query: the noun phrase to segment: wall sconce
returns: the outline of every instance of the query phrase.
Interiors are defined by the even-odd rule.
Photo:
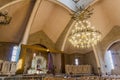
[[[8,16],[8,12],[6,11],[4,12],[0,12],[0,24],[5,24],[3,25],[9,24],[12,18],[13,17]]]

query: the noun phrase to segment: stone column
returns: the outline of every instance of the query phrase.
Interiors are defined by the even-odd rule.
[[[97,63],[97,67],[100,67],[100,63],[99,59],[98,54],[95,47],[93,47],[94,53],[96,60]]]
[[[104,74],[105,73],[104,64],[105,66],[104,62],[104,58],[102,56],[102,52],[98,44],[97,46],[96,46],[93,48],[96,60],[97,64],[97,67],[99,67],[101,72],[100,73]]]
[[[21,42],[21,44],[27,44],[28,39],[31,27],[35,18],[37,12],[40,5],[42,1],[43,0],[36,0],[35,5],[32,12],[27,25],[26,28],[23,38]]]

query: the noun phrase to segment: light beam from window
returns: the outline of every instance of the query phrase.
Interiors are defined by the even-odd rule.
[[[11,61],[16,62],[17,60],[17,58],[18,46],[14,46],[13,49],[12,54]]]
[[[110,50],[109,49],[108,53],[110,60],[111,65],[111,69],[114,69],[113,59],[112,58],[112,54]]]
[[[75,65],[79,65],[79,61],[78,58],[75,58]]]

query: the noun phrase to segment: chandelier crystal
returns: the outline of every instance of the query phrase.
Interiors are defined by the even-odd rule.
[[[101,37],[101,33],[92,26],[90,22],[86,19],[86,14],[83,14],[87,12],[85,12],[83,13],[81,14],[83,15],[76,15],[76,14],[73,16],[75,23],[73,26],[73,29],[72,29],[70,34],[68,38],[68,39],[74,47],[81,48],[88,48],[95,45],[100,41]],[[87,14],[89,14],[88,12]]]

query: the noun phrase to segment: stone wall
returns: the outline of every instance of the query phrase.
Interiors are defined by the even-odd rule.
[[[11,18],[12,16],[12,19],[10,23],[11,24],[5,25],[0,25],[0,42],[7,42],[20,43],[22,39],[26,26],[30,16],[33,8],[34,6],[35,0],[26,0],[19,2],[15,4],[4,8],[3,13],[6,9],[8,12],[8,14]]]
[[[105,53],[107,48],[113,43],[118,40],[120,40],[120,26],[114,26],[104,39],[101,41],[101,46],[103,53]]]
[[[97,67],[98,69],[95,56],[93,51],[90,52],[85,54],[84,55],[84,64],[86,64],[87,66],[87,64],[92,66],[92,70],[94,74],[98,74],[98,72]]]
[[[96,59],[93,51],[90,52],[85,54],[76,53],[72,54],[65,54],[65,66],[66,64],[71,65],[75,65],[75,59],[76,57],[79,61],[79,65],[91,65],[92,66],[92,70],[94,74],[98,74],[97,67]]]
[[[104,38],[100,43],[100,44],[97,45],[96,48],[97,53],[99,57],[101,67],[103,75],[105,73],[106,73],[105,65],[104,56],[108,48],[115,42],[120,40],[120,26],[114,26],[111,30]]]
[[[11,43],[2,43],[1,41],[0,46],[0,60],[12,61],[11,60],[11,59],[13,47],[15,44]]]
[[[72,54],[64,54],[65,56],[65,64],[71,65],[75,65],[75,58],[79,59],[79,65],[83,65],[84,63],[84,54],[76,53]]]
[[[32,44],[30,45],[35,44],[41,44],[45,46],[50,49],[55,49],[55,44],[51,41],[53,40],[49,39],[49,37],[42,31],[38,31],[38,32],[31,34],[28,39],[28,44]]]

